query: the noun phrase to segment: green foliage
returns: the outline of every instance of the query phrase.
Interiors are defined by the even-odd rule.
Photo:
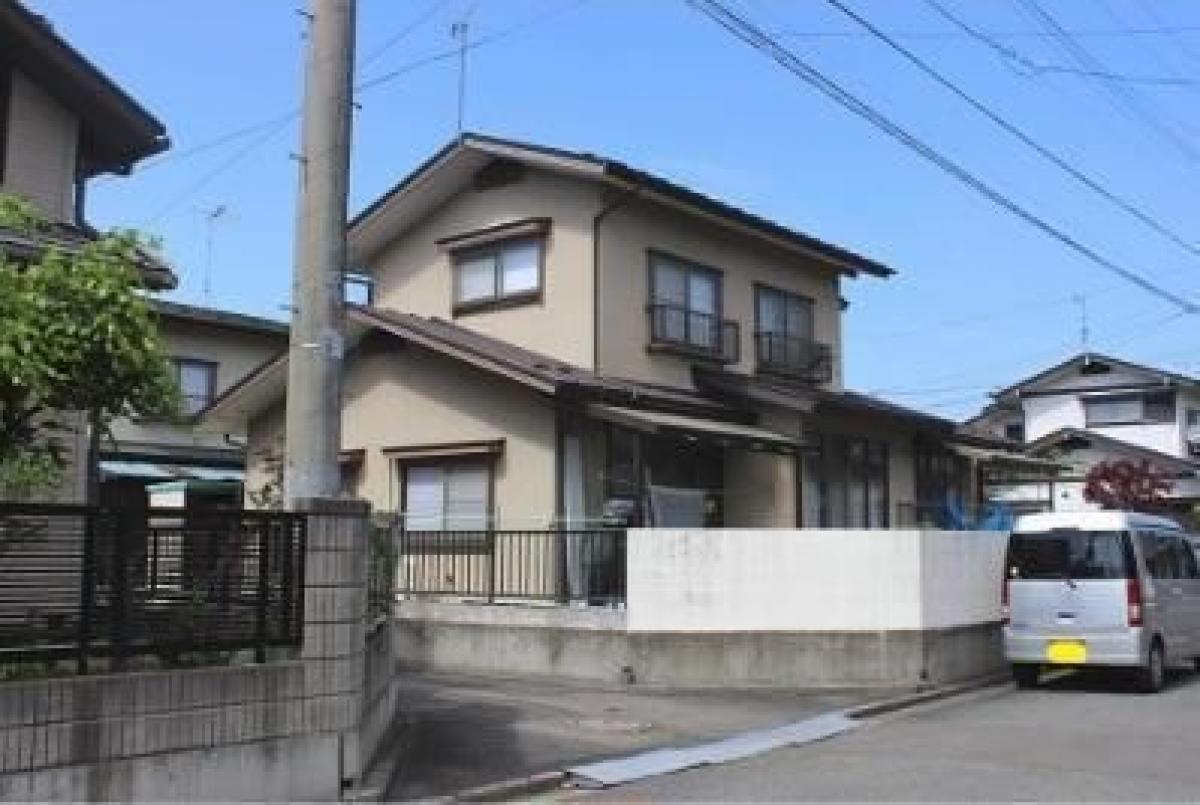
[[[130,232],[107,235],[70,253],[52,247],[30,261],[17,262],[0,252],[0,478],[11,477],[23,484],[46,478],[47,462],[61,467],[62,455],[60,440],[65,428],[55,418],[55,411],[83,411],[103,432],[114,417],[129,415],[172,416],[179,410],[179,392],[150,307],[139,293],[143,285],[137,263],[146,244]],[[0,226],[34,235],[46,226],[29,204],[0,194]]]

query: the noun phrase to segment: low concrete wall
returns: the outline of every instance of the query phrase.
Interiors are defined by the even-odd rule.
[[[315,694],[306,688],[305,663],[288,662],[254,666],[51,679],[0,685],[0,796],[5,801],[51,800],[214,799],[219,785],[232,797],[329,799],[337,797],[339,780],[339,728],[354,716],[347,711],[347,702],[336,694]],[[221,778],[195,790],[190,786],[201,779],[186,770],[185,756]],[[304,775],[287,773],[294,750],[303,756]],[[235,788],[235,780],[248,787]]]
[[[664,685],[818,687],[868,686],[895,687],[965,679],[990,673],[1002,667],[998,624],[989,623],[940,629],[821,632],[637,632],[626,629],[624,612],[408,602],[398,604],[395,631],[396,650],[403,668],[481,674],[529,674],[617,683],[632,681]]]
[[[385,628],[366,634],[367,514],[365,505],[344,502],[310,502],[306,546],[303,644],[298,658],[258,665],[58,678],[0,684],[0,800],[237,800],[336,801],[346,785],[361,781],[391,722],[398,701],[392,630]]]
[[[903,530],[747,529],[631,530],[628,541],[628,591],[629,629],[636,632],[843,631],[920,630],[998,621],[1001,573],[1006,533]]]
[[[628,603],[625,611],[403,601],[396,606],[396,651],[406,667],[451,671],[541,674],[616,682],[630,680],[677,685],[900,686],[960,680],[1000,669],[999,587],[1006,534],[985,532],[785,530],[631,530],[628,542]]]

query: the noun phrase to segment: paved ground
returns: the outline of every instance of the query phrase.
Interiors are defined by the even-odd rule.
[[[1006,685],[869,721],[855,731],[824,742],[779,750],[735,764],[690,770],[598,793],[557,794],[545,799],[595,802],[820,800],[825,801],[1195,801],[1200,799],[1200,675],[1174,675],[1167,690],[1157,695],[1136,694],[1117,676],[1076,675],[1058,679],[1039,691],[1020,691]]]
[[[406,675],[402,681],[402,711],[413,724],[405,740],[409,757],[387,797],[393,800],[432,797],[533,773],[559,770],[581,761],[624,755],[651,747],[685,745],[761,727],[775,726],[880,698],[885,693],[857,691],[801,692],[757,690],[676,691],[635,686],[582,685],[535,679],[487,679],[433,675]]]

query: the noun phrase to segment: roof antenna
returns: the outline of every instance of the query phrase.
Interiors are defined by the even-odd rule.
[[[211,306],[211,281],[215,227],[219,219],[225,216],[228,210],[227,205],[223,203],[209,209],[199,209],[198,212],[204,217],[206,226],[206,249],[202,291],[204,306]]]
[[[468,47],[469,21],[477,6],[478,2],[472,4],[460,20],[452,24],[450,32],[451,36],[459,42],[459,71],[457,109],[457,134],[461,136],[463,131],[464,119],[466,77],[466,55]]]
[[[1087,296],[1083,294],[1077,294],[1071,297],[1073,301],[1080,305],[1080,335],[1081,351],[1086,354],[1089,349],[1089,330],[1087,300]]]

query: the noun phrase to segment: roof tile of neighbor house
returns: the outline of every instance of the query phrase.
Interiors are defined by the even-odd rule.
[[[894,269],[882,263],[680,185],[662,177],[611,158],[474,133],[464,133],[447,145],[356,216],[350,223],[351,234],[366,224],[395,200],[422,182],[457,151],[474,150],[505,158],[534,163],[549,169],[570,169],[574,172],[618,187],[668,199],[695,212],[738,225],[757,234],[813,255],[834,265],[840,270],[850,274],[864,273],[884,277],[894,274]]]
[[[224,310],[190,305],[173,301],[155,298],[149,300],[152,309],[160,316],[229,328],[278,335],[286,335],[289,331],[288,324],[280,321]]]
[[[1068,441],[1096,442],[1109,449],[1134,455],[1158,465],[1177,469],[1191,476],[1200,470],[1200,463],[1092,431],[1070,427],[1064,427],[1042,436],[1026,445],[1029,453],[1040,453]]]
[[[78,226],[67,223],[49,223],[33,234],[0,225],[0,258],[7,257],[20,262],[35,259],[48,249],[58,249],[67,254],[75,254],[86,244],[101,236],[96,230],[88,226]],[[143,249],[138,252],[136,264],[147,287],[152,290],[164,290],[176,287],[177,278],[171,269],[161,258],[149,251]]]
[[[1160,378],[1170,383],[1186,386],[1200,385],[1200,379],[1179,373],[1129,361],[1094,352],[1083,352],[1022,380],[996,391],[991,395],[997,400],[1011,396],[1052,376],[1056,373],[1074,366],[1083,366],[1089,364],[1106,364],[1119,368]]]
[[[89,158],[83,168],[88,176],[104,172],[126,172],[139,160],[165,150],[169,145],[164,125],[59,35],[45,18],[28,10],[18,0],[0,0],[0,54],[48,91],[81,119],[84,149]]]

